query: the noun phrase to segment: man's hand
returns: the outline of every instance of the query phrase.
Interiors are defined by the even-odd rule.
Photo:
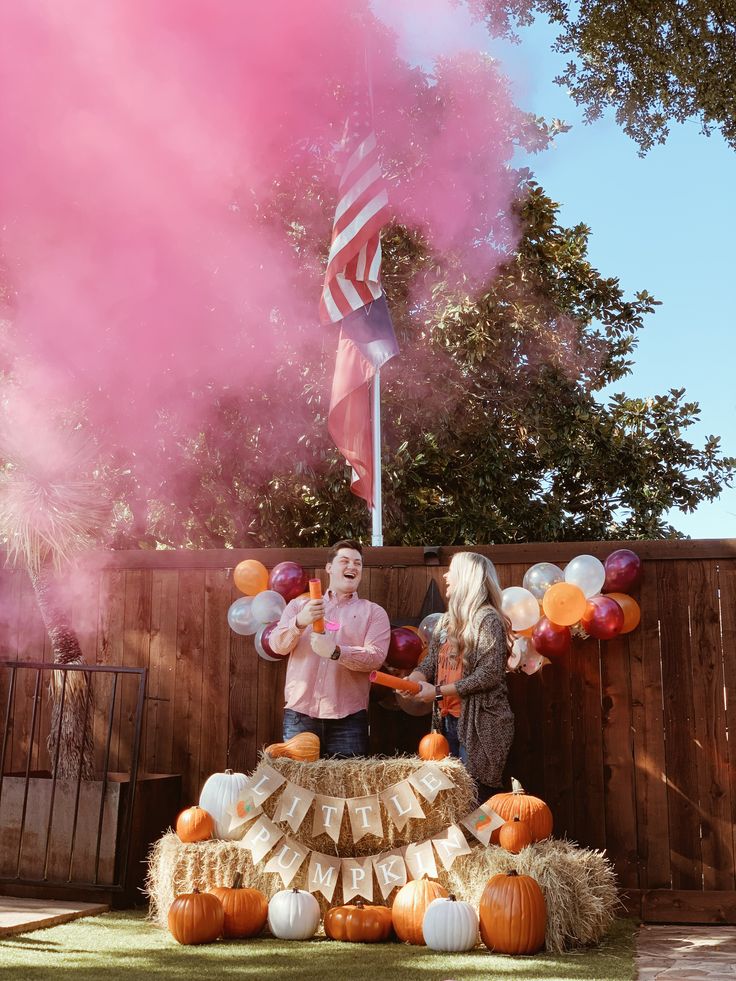
[[[334,652],[336,647],[335,635],[330,633],[323,634],[312,632],[310,640],[312,649],[318,656],[329,659]]]
[[[300,611],[296,618],[296,622],[297,626],[303,629],[313,623],[317,620],[325,617],[325,607],[324,598],[309,600]]]

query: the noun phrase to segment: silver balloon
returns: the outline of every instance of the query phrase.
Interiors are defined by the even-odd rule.
[[[234,601],[228,611],[227,617],[230,628],[237,634],[244,636],[252,635],[256,633],[260,625],[260,619],[254,616],[253,609],[253,597],[245,596]]]
[[[587,599],[600,593],[605,582],[606,574],[603,562],[591,555],[583,554],[570,561],[565,568],[565,581],[579,587]]]
[[[553,585],[564,580],[563,571],[557,566],[548,562],[539,562],[528,569],[523,578],[523,587],[532,593],[540,602],[547,590]]]
[[[513,631],[522,631],[534,626],[541,616],[538,601],[530,591],[522,587],[512,586],[502,590],[502,611],[510,620]]]
[[[440,613],[433,613],[426,616],[421,622],[418,628],[420,638],[425,645],[429,644],[437,624],[444,614]]]
[[[253,614],[260,623],[267,623],[279,619],[286,605],[284,597],[279,593],[273,590],[263,590],[253,598]]]

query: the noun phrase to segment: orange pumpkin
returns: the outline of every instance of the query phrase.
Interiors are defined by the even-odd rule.
[[[502,848],[511,853],[516,854],[532,843],[532,834],[526,821],[522,821],[517,815],[510,821],[505,823],[499,830],[499,843]]]
[[[303,732],[296,735],[284,742],[271,744],[264,749],[265,754],[275,758],[285,757],[300,762],[314,762],[318,760],[320,755],[320,739],[315,733]]]
[[[514,870],[491,877],[488,882],[481,897],[479,912],[481,940],[491,951],[508,954],[534,954],[544,946],[546,927],[546,906],[543,894],[537,882],[531,877],[517,874]]]
[[[254,936],[260,933],[266,922],[268,914],[268,901],[265,895],[256,889],[242,887],[242,874],[236,873],[232,887],[217,887],[209,890],[211,894],[217,897],[222,905],[224,913],[224,937],[229,938],[245,938]]]
[[[213,942],[222,934],[224,926],[224,913],[222,905],[217,897],[208,893],[201,893],[195,888],[192,893],[177,896],[168,911],[168,928],[174,938],[181,944],[189,945]]]
[[[214,823],[210,814],[202,808],[195,805],[181,812],[177,818],[176,825],[176,832],[181,841],[187,843],[204,841],[212,837],[214,829]]]
[[[418,749],[418,754],[421,759],[428,760],[440,760],[444,759],[449,755],[450,749],[448,741],[441,733],[435,732],[430,732],[421,739]]]
[[[532,841],[539,841],[551,836],[553,827],[553,820],[551,811],[544,801],[527,793],[518,780],[512,778],[512,792],[496,794],[488,800],[488,806],[507,822],[516,817],[528,824],[532,837]],[[494,844],[498,842],[498,836],[495,832],[491,840]]]
[[[416,945],[425,945],[422,928],[424,915],[430,903],[437,898],[446,898],[449,892],[437,882],[426,878],[410,881],[398,891],[393,904],[392,911],[393,927],[400,940]]]
[[[353,905],[329,908],[324,917],[324,929],[327,936],[333,940],[370,943],[384,942],[390,937],[393,927],[391,909],[385,906],[365,905],[359,896]]]

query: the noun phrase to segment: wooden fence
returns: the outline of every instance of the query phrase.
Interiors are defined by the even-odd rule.
[[[576,641],[573,650],[535,676],[513,675],[508,681],[518,729],[508,769],[553,808],[556,833],[608,851],[631,907],[648,919],[736,923],[735,837],[736,817],[736,540],[633,543],[646,568],[638,596],[644,617],[638,630],[611,642]],[[248,771],[255,766],[259,749],[279,737],[285,664],[266,663],[256,655],[252,640],[231,634],[225,614],[237,594],[232,585],[231,568],[245,557],[257,557],[269,567],[288,558],[319,572],[325,563],[323,549],[288,550],[111,553],[98,556],[73,581],[72,617],[87,658],[101,664],[140,665],[149,669],[141,758],[143,771],[182,773],[186,801],[194,801],[206,776],[227,766]],[[443,588],[442,575],[455,549],[386,548],[366,550],[362,594],[385,607],[393,620],[417,617],[431,579]],[[50,651],[26,576],[0,571],[0,658],[50,660]],[[502,585],[520,584],[525,570],[536,561],[565,562],[584,551],[604,558],[616,544],[565,543],[478,548],[496,562]],[[371,738],[374,751],[412,750],[428,721],[372,707]],[[7,769],[25,766],[33,693],[18,686]],[[125,692],[112,748],[119,768],[127,766],[133,713]],[[42,770],[48,763],[42,743],[35,751],[34,766]],[[41,723],[48,725],[49,705],[43,693]],[[7,694],[0,692],[3,713]]]

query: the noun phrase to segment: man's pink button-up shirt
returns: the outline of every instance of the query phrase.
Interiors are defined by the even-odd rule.
[[[324,659],[313,652],[310,642],[312,626],[302,629],[296,625],[297,615],[308,602],[308,598],[297,598],[287,605],[278,624],[269,637],[269,645],[279,654],[290,653],[285,684],[285,707],[315,718],[326,719],[341,718],[367,708],[370,688],[369,673],[382,665],[387,655],[390,638],[390,623],[386,612],[379,606],[354,594],[341,600],[328,589],[325,599],[325,618],[340,624],[335,640],[342,650],[339,660]]]

